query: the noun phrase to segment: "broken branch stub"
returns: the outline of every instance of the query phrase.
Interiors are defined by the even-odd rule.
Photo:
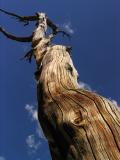
[[[45,33],[47,30],[48,25],[46,17],[44,13],[39,13],[40,22],[35,30],[33,34],[32,41],[32,46],[33,54],[37,64],[37,70],[36,74],[37,86],[38,112],[38,118],[41,125],[43,129],[45,135],[48,141],[51,154],[53,160],[120,160],[120,111],[119,107],[114,105],[111,101],[95,93],[86,90],[80,89],[78,82],[77,83],[78,75],[77,71],[75,68],[70,55],[71,50],[67,46],[59,45],[53,45],[52,40],[56,34],[51,34],[47,36]]]

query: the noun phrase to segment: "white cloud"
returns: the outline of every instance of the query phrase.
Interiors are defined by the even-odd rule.
[[[85,89],[91,91],[92,91],[91,87],[87,84],[83,82],[82,83],[80,80],[79,85],[81,89]]]
[[[37,136],[40,138],[44,139],[45,141],[45,136],[44,135],[41,127],[38,120],[38,116],[37,109],[36,110],[35,106],[27,104],[26,103],[25,108],[27,111],[29,115],[32,122],[34,122],[35,126],[36,130],[35,128]]]
[[[36,107],[32,105],[26,104],[25,106],[25,110],[28,112],[31,122],[34,124],[35,128],[34,134],[31,134],[27,136],[26,140],[26,144],[28,145],[30,153],[35,153],[35,151],[37,151],[41,143],[41,138],[45,140],[46,140],[46,139],[44,135],[41,127],[38,120],[38,116]]]
[[[46,140],[45,136],[44,135],[43,131],[39,123],[39,121],[36,126],[36,133],[38,136],[38,137],[43,139]]]
[[[111,97],[110,99],[115,106],[119,106],[118,102],[115,100],[111,100]]]
[[[68,22],[63,24],[63,29],[64,27],[66,31],[71,34],[74,34],[74,30],[72,28],[71,22]]]
[[[31,134],[33,135],[29,135],[26,139],[26,142],[29,148],[33,150],[34,151],[36,151],[40,145],[41,143],[41,142],[37,140],[34,134]]]
[[[35,121],[38,120],[37,111],[33,105],[26,104],[25,108],[28,112],[31,117],[31,120]]]
[[[0,156],[0,160],[7,160],[2,156]]]

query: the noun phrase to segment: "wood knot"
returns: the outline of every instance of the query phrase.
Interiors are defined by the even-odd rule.
[[[70,121],[71,121],[73,125],[80,127],[82,127],[86,125],[87,124],[87,120],[85,119],[83,119],[82,115],[80,110],[75,110],[77,111],[73,111],[70,113],[69,114]]]

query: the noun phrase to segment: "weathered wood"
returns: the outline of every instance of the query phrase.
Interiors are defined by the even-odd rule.
[[[47,41],[51,42],[50,36],[46,37],[43,36],[40,42],[36,45],[35,49],[36,59],[39,64],[40,68],[40,72],[38,72],[37,79],[38,83],[37,87],[38,105],[38,114],[39,120],[47,139],[48,139],[49,144],[52,157],[53,160],[116,160],[120,160],[120,111],[118,107],[114,105],[111,101],[90,91],[80,89],[79,85],[77,81],[78,74],[74,66],[68,50],[66,46],[58,45],[53,45],[51,46],[48,42],[46,46]],[[33,42],[38,40],[39,34],[37,29],[36,31],[37,39],[35,38]]]
[[[80,160],[119,160],[120,158],[120,113],[119,108],[114,106],[114,104],[107,99],[100,96],[94,93],[84,90],[79,89],[79,85],[77,83],[77,73],[73,65],[69,54],[63,46],[53,46],[46,54],[42,61],[42,66],[40,76],[38,79],[38,97],[39,111],[38,113],[40,122],[46,136],[49,142],[51,153],[54,159],[59,160],[67,160],[71,159]],[[69,69],[70,66],[73,69]]]
[[[47,36],[45,33],[47,30],[47,21],[46,16],[43,12],[38,14],[39,20],[38,25],[36,29],[33,34],[32,41],[32,47],[33,54],[36,60],[37,66],[37,70],[35,75],[37,82],[38,113],[39,121],[42,127],[49,144],[51,155],[53,160],[120,160],[120,111],[119,107],[114,105],[110,100],[103,97],[93,92],[81,89],[77,81],[78,74],[73,64],[70,54],[69,47],[60,45],[53,45],[52,40],[56,33]]]

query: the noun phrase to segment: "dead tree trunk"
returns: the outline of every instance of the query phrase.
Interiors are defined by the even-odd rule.
[[[105,98],[94,93],[90,92],[86,90],[79,89],[79,86],[77,82],[77,72],[74,67],[69,53],[66,46],[54,45],[55,46],[49,47],[43,59],[40,73],[38,77],[37,93],[38,99],[38,112],[39,120],[47,139],[49,143],[51,153],[53,160],[120,160],[120,111],[118,107],[114,105],[111,101]]]
[[[49,144],[51,155],[53,160],[120,160],[120,109],[116,106],[109,100],[95,93],[86,90],[80,89],[78,82],[77,83],[78,74],[73,64],[70,54],[70,47],[59,45],[52,45],[51,41],[54,37],[55,33],[47,36],[46,37],[45,33],[47,29],[47,23],[45,14],[41,13],[39,15],[39,24],[37,28],[34,32],[32,38],[32,51],[37,63],[37,70],[35,74],[37,82],[38,113],[39,121],[42,127]]]

